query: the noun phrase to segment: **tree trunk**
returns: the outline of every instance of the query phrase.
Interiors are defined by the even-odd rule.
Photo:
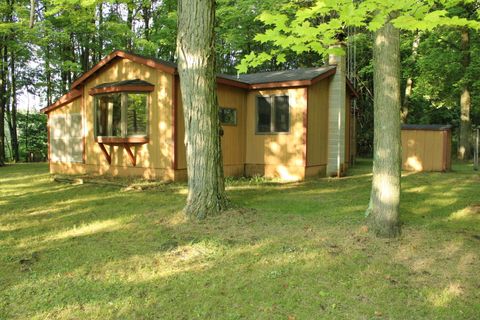
[[[11,106],[10,125],[10,129],[11,145],[14,161],[17,162],[19,161],[19,148],[17,132],[17,100],[16,89],[17,91],[16,81],[15,56],[13,52],[11,54],[10,68],[11,74]]]
[[[47,105],[51,105],[53,100],[52,93],[52,86],[51,75],[50,54],[50,48],[48,44],[46,47],[45,63],[45,67],[46,87],[46,91]]]
[[[185,130],[185,139],[188,175],[188,197],[184,211],[188,218],[200,219],[219,213],[227,208],[228,202],[225,194],[220,135],[216,86],[214,36],[214,25],[215,15],[214,0],[178,0],[178,29],[177,42],[178,64],[184,112]]]
[[[144,35],[145,39],[149,41],[150,39],[150,26],[149,24],[151,16],[151,3],[149,2],[145,2],[145,3],[142,7],[142,14],[144,22]]]
[[[127,34],[126,48],[128,51],[132,51],[133,45],[132,39],[133,37],[133,19],[134,15],[133,8],[133,4],[128,3],[127,6],[127,19],[126,23],[128,28],[130,32],[131,33]]]
[[[98,48],[97,55],[95,63],[97,63],[102,59],[103,53],[103,29],[102,31],[103,23],[103,2],[98,3],[98,31],[97,29],[98,37]]]
[[[470,114],[471,106],[470,85],[468,79],[465,78],[460,99],[460,130],[457,156],[459,160],[469,160],[471,153],[471,146],[470,141],[471,125]],[[466,73],[470,63],[470,40],[468,27],[461,30],[461,36],[462,64],[464,74]]]
[[[35,19],[35,15],[36,1],[34,0],[30,0],[30,12],[29,23],[29,27],[32,28],[34,27]]]
[[[3,166],[5,163],[5,113],[7,101],[6,97],[7,93],[6,85],[7,79],[6,56],[7,48],[5,44],[4,46],[0,47],[0,56],[1,54],[0,63],[0,166]],[[6,37],[2,37],[2,42],[5,43]]]
[[[407,79],[406,83],[404,99],[403,101],[401,113],[401,122],[406,124],[409,111],[410,103],[410,99],[412,94],[413,88],[413,80],[411,76]],[[414,63],[416,62],[416,58],[418,54],[418,49],[420,41],[420,33],[417,31],[414,38],[412,45],[412,56]]]
[[[400,233],[399,219],[400,189],[401,140],[400,135],[400,108],[401,104],[400,85],[400,66],[399,31],[389,22],[376,32],[374,40],[374,152],[372,188],[368,219],[370,230],[380,237],[395,237]]]

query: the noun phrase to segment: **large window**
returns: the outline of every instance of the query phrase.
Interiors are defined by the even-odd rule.
[[[257,106],[256,113],[257,125],[256,129],[257,133],[274,133],[289,132],[290,122],[290,113],[289,100],[288,96],[257,96]]]
[[[60,114],[51,116],[49,120],[50,136],[50,160],[54,162],[83,162],[83,142],[82,117],[80,113],[73,113],[71,114]]]
[[[111,137],[120,137],[147,136],[148,105],[147,104],[147,94],[141,93],[114,93],[110,94],[95,95],[95,100],[96,136]]]

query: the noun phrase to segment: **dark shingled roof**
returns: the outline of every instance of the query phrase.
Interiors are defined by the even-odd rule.
[[[222,74],[218,75],[219,77],[236,81],[242,82],[248,84],[256,84],[276,82],[296,81],[305,80],[311,80],[335,68],[335,66],[321,66],[323,67],[309,68],[303,68],[292,70],[277,71],[267,72],[263,72],[247,74],[242,74],[237,76]]]
[[[105,83],[99,85],[93,88],[95,89],[111,87],[126,86],[134,85],[137,86],[153,86],[153,84],[149,83],[149,82],[138,79],[135,79],[131,80],[127,80],[115,82]]]
[[[403,124],[401,128],[404,130],[421,130],[438,131],[442,131],[449,130],[453,127],[450,125],[444,125],[430,124],[426,125],[410,124]]]

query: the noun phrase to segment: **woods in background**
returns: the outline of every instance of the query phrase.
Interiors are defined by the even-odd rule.
[[[18,120],[18,109],[25,110],[26,106],[19,105],[19,94],[27,91],[40,97],[41,103],[36,109],[48,105],[67,91],[74,79],[97,63],[100,59],[115,49],[122,49],[175,62],[175,52],[177,28],[177,0],[123,0],[119,1],[47,0],[7,0],[0,3],[0,162],[23,160],[20,153],[22,134]],[[478,34],[467,28],[442,27],[427,31],[406,31],[401,34],[402,110],[405,123],[452,123],[457,130],[454,142],[460,141],[458,145],[459,157],[467,159],[471,149],[469,139],[470,123],[480,124],[479,79],[475,75],[480,73],[479,51],[480,41]],[[266,0],[261,2],[253,0],[218,0],[216,8],[216,62],[218,73],[236,73],[235,67],[243,57],[253,51],[259,52],[272,50],[271,44],[254,41],[255,35],[266,31],[266,26],[255,17],[266,10],[273,11],[290,2],[285,0]],[[355,36],[357,52],[357,70],[356,74],[359,94],[357,116],[358,151],[361,155],[370,156],[373,149],[373,93],[372,32],[358,27]],[[272,70],[323,65],[325,61],[321,55],[307,50],[299,53],[289,52],[281,59],[274,58],[262,65],[254,66],[251,71]],[[448,9],[455,14],[471,19],[476,17],[478,8],[473,2],[467,6],[459,5]],[[311,5],[310,1],[295,1],[299,7]]]

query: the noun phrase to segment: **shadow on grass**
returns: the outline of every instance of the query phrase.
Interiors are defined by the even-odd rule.
[[[26,181],[31,180],[27,197],[24,186],[11,195],[2,191],[17,189],[0,182],[1,202],[0,268],[1,282],[0,318],[50,318],[61,319],[84,318],[202,319],[277,318],[338,318],[353,315],[370,319],[380,313],[391,318],[408,318],[414,314],[420,318],[451,318],[460,314],[468,319],[478,313],[480,307],[474,304],[480,284],[476,271],[479,267],[478,242],[461,234],[445,234],[441,228],[456,230],[464,226],[446,220],[450,213],[479,200],[474,176],[463,174],[416,174],[403,178],[404,192],[402,210],[405,232],[399,240],[375,239],[362,231],[363,211],[369,196],[370,177],[367,172],[368,163],[351,172],[359,175],[341,179],[320,179],[299,183],[234,186],[228,193],[235,203],[256,211],[234,212],[199,223],[186,222],[179,213],[185,200],[184,194],[151,191],[122,193],[115,187],[59,185],[48,181],[48,175],[31,170],[24,174]],[[478,230],[480,224],[469,222],[471,231]],[[15,193],[22,193],[21,203],[17,203]]]

